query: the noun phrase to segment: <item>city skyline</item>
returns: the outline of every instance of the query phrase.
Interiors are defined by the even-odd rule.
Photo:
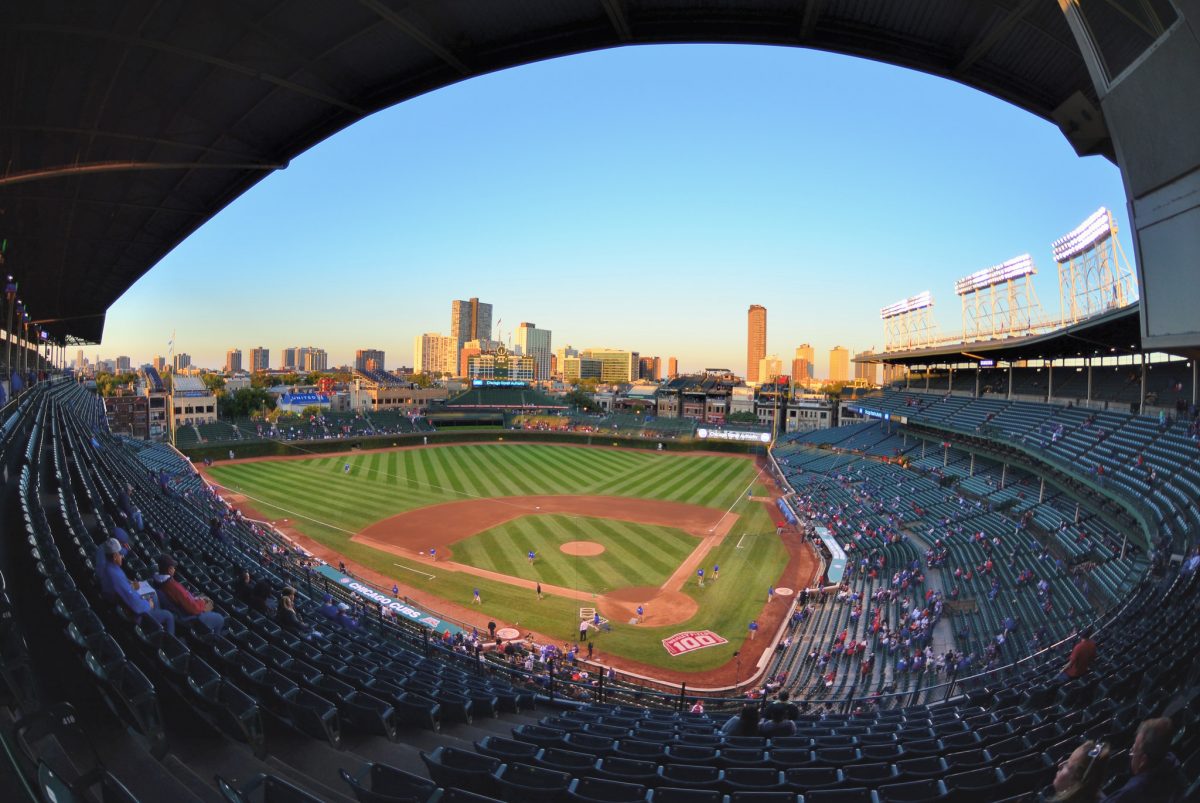
[[[743,46],[668,46],[618,49],[547,61],[473,79],[385,110],[331,138],[268,177],[180,245],[111,307],[103,344],[88,355],[134,355],[139,364],[167,351],[168,339],[200,365],[219,366],[227,348],[320,341],[335,365],[351,364],[354,350],[370,346],[386,352],[392,365],[412,365],[412,340],[423,332],[447,333],[446,300],[486,298],[507,338],[519,321],[538,321],[560,341],[678,357],[682,372],[742,363],[742,314],[752,302],[772,309],[767,353],[789,355],[802,342],[815,345],[817,376],[828,375],[827,349],[840,342],[855,352],[884,345],[878,308],[927,289],[933,291],[943,332],[959,329],[954,280],[1027,251],[1034,255],[1043,305],[1053,314],[1057,297],[1050,244],[1103,204],[1114,210],[1126,253],[1132,255],[1119,171],[1107,160],[1076,158],[1055,126],[967,87],[895,67],[813,51]]]

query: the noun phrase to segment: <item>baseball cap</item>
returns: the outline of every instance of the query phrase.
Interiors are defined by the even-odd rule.
[[[177,565],[177,561],[169,555],[161,555],[157,560],[158,571],[163,574],[166,574],[170,568]]]
[[[323,602],[327,604],[332,603],[333,599],[332,594],[325,594],[323,598]]]
[[[339,610],[343,611],[347,611],[351,608],[347,603],[343,602],[339,602],[337,606]]]
[[[103,545],[104,553],[108,555],[118,554],[123,552],[122,544],[115,538],[110,538],[105,541]]]

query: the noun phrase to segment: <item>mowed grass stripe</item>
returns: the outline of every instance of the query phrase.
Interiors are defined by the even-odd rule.
[[[484,483],[472,466],[466,465],[462,459],[462,455],[454,454],[445,458],[454,464],[454,471],[460,474],[467,487],[481,493],[484,488]]]
[[[511,447],[483,447],[480,451],[495,463],[517,467],[523,474],[523,480],[529,485],[530,493],[544,494],[551,493],[566,493],[571,486],[563,478],[560,471],[556,470],[545,452]]]
[[[508,460],[503,459],[498,450],[487,447],[475,447],[469,453],[486,472],[493,475],[502,475],[515,488],[514,495],[532,495],[538,493],[542,490],[539,486],[528,478],[527,467],[523,460],[513,459],[520,454],[519,450],[502,456]]]
[[[394,507],[394,501],[383,498],[373,489],[353,481],[352,477],[346,477],[341,485],[333,485],[324,476],[302,471],[291,466],[285,471],[271,470],[254,463],[247,465],[240,484],[251,494],[283,508],[338,526],[353,525],[347,529],[358,529],[365,524],[388,516]],[[425,497],[411,500],[410,507],[429,504]],[[314,511],[311,506],[317,499],[320,505]]]
[[[713,478],[707,488],[697,490],[693,497],[693,503],[724,509],[728,507],[735,497],[743,492],[751,480],[750,471],[747,466],[737,464],[723,468],[720,474]]]
[[[453,498],[461,498],[461,494],[456,494],[455,489],[440,472],[440,463],[433,457],[434,453],[441,450],[422,450],[418,454],[422,488],[429,491],[443,496],[443,501]]]
[[[549,446],[546,452],[547,458],[557,471],[561,471],[576,487],[593,482],[597,482],[612,474],[603,467],[591,461],[591,450],[585,450],[577,447],[559,446]]]
[[[679,501],[691,501],[709,491],[714,480],[722,471],[724,467],[723,463],[715,461],[697,467],[692,471],[681,475],[678,479],[662,488],[659,494],[661,498]]]
[[[464,465],[470,465],[476,474],[486,478],[486,481],[496,489],[491,495],[496,496],[513,496],[522,495],[523,492],[508,474],[508,470],[503,467],[496,469],[489,465],[479,453],[477,449],[468,447],[460,451],[458,456]]]
[[[593,471],[588,469],[578,460],[572,460],[570,456],[562,454],[553,447],[545,447],[538,456],[543,467],[541,474],[542,480],[548,488],[554,487],[560,483],[564,484],[560,487],[580,487],[587,484],[594,475]]]
[[[462,498],[473,497],[477,495],[476,489],[463,475],[460,470],[459,459],[459,450],[446,450],[436,449],[431,451],[431,460],[435,468],[435,474],[440,472],[441,480],[436,483],[447,489],[447,493]]]
[[[607,538],[607,548],[622,562],[631,567],[627,577],[635,578],[642,574],[641,565],[664,577],[669,575],[690,550],[686,549],[672,549],[673,543],[659,533],[651,535],[642,527],[631,523],[614,520],[596,520],[593,526]],[[693,547],[699,544],[697,539]]]
[[[606,545],[605,562],[616,570],[612,578],[615,587],[626,585],[641,585],[641,579],[649,572],[656,576],[669,572],[669,562],[664,558],[652,558],[644,551],[632,548],[632,540],[620,544],[615,538],[617,531],[610,521],[594,520],[592,524],[594,536],[602,538],[600,542]]]
[[[419,480],[417,476],[418,469],[416,461],[415,450],[406,450],[401,453],[403,456],[403,470],[404,480],[408,488],[415,491],[419,486]]]
[[[685,476],[689,476],[699,468],[698,461],[707,460],[711,458],[689,459],[677,461],[671,473],[652,467],[647,470],[633,473],[611,487],[607,492],[612,494],[644,497],[649,498],[661,498],[664,483],[678,481]]]

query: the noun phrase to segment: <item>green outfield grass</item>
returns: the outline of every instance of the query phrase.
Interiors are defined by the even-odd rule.
[[[722,665],[743,642],[748,622],[760,612],[768,587],[776,582],[788,559],[764,505],[744,498],[758,474],[753,462],[747,459],[538,444],[503,445],[475,444],[298,460],[265,461],[215,466],[209,470],[214,481],[249,497],[256,508],[271,520],[286,519],[304,533],[361,564],[452,601],[469,605],[474,587],[481,590],[484,614],[497,620],[566,640],[577,634],[579,600],[548,597],[540,602],[529,589],[441,569],[432,580],[404,570],[405,560],[350,541],[350,537],[376,521],[418,507],[470,498],[544,494],[593,494],[669,500],[703,505],[740,516],[737,523],[714,557],[721,566],[721,580],[702,589],[689,582],[684,590],[700,601],[700,611],[687,623],[657,629],[614,622],[613,631],[596,637],[597,650],[679,670],[703,670]],[[486,559],[471,541],[518,532],[529,524],[522,518],[455,544],[455,559],[518,576],[529,566],[520,562],[528,548],[516,546],[517,567],[505,566],[503,557]],[[729,640],[729,644],[671,658],[663,649],[661,639],[687,629],[711,629]],[[592,520],[617,532],[628,527],[659,531],[671,529],[607,520]],[[629,582],[612,581],[617,586],[659,584],[631,577]],[[560,585],[576,588],[573,564]],[[622,562],[646,559],[634,553],[621,553]],[[678,532],[691,543],[674,564],[694,548],[695,538]],[[545,558],[550,550],[530,544]],[[410,564],[425,572],[428,565]],[[602,540],[570,537],[563,540]]]
[[[673,528],[607,519],[552,514],[524,516],[453,544],[453,557],[456,562],[500,572],[507,575],[595,593],[605,593],[616,588],[632,586],[660,586],[699,544],[699,539]],[[579,540],[599,542],[606,550],[596,556],[569,556],[559,549],[565,543]],[[538,555],[532,566],[526,558],[531,549]]]

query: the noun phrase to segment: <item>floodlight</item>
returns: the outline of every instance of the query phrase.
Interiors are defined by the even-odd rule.
[[[1026,253],[995,266],[981,270],[959,280],[955,284],[955,291],[959,296],[1014,279],[1036,274],[1036,267],[1030,254]]]
[[[934,306],[930,291],[925,291],[885,307],[880,310],[881,319],[886,320],[910,312]]]
[[[1113,228],[1111,213],[1105,207],[1101,207],[1074,230],[1065,236],[1055,241],[1052,245],[1055,260],[1059,263],[1064,263],[1083,253],[1112,236]]]

